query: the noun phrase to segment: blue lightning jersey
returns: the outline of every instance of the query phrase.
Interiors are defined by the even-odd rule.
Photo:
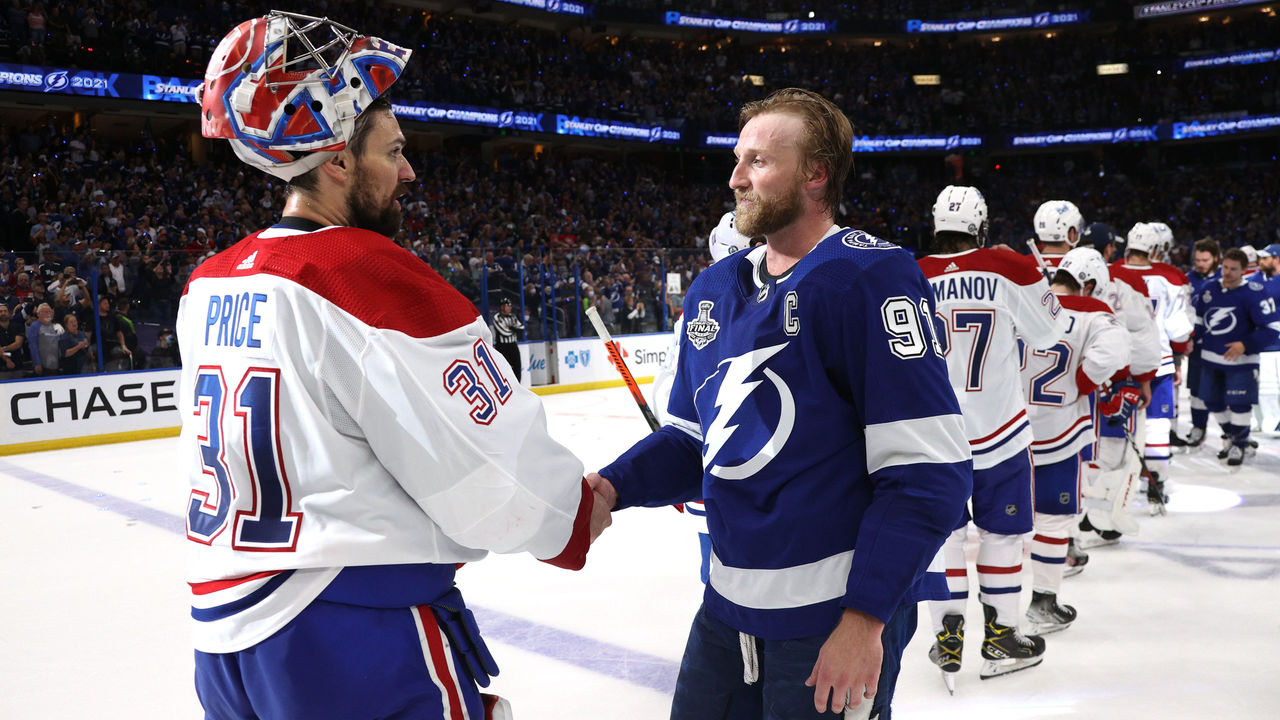
[[[1269,294],[1261,284],[1247,280],[1234,288],[1226,289],[1220,281],[1205,283],[1193,298],[1196,315],[1196,334],[1201,337],[1201,360],[1208,365],[1225,368],[1259,364],[1259,352],[1275,343],[1280,332],[1280,317],[1277,313],[1277,300]],[[1235,360],[1227,360],[1224,355],[1228,346],[1235,342],[1242,342],[1246,352]]]
[[[969,444],[933,322],[932,292],[910,254],[867,233],[833,227],[819,244],[782,277],[765,273],[765,246],[739,252],[706,269],[689,288],[680,358],[667,413],[672,424],[644,439],[600,473],[615,483],[621,506],[658,506],[704,497],[713,553],[704,603],[709,612],[734,628],[764,638],[794,638],[830,633],[845,606],[887,620],[899,605],[928,595],[926,573],[945,538],[957,524],[973,484]]]

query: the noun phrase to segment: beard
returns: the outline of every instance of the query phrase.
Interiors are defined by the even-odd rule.
[[[738,209],[735,218],[736,229],[743,235],[750,238],[772,234],[795,222],[803,213],[802,183],[798,181],[782,194],[772,198],[762,198],[755,193],[745,192],[736,193],[737,200],[747,200],[753,203],[749,210]]]
[[[407,192],[407,187],[402,184],[397,184],[394,195],[384,201],[375,196],[371,189],[375,184],[369,172],[358,164],[354,176],[354,181],[347,200],[350,219],[350,224],[355,227],[375,232],[393,239],[401,227],[402,213],[395,203],[396,198]]]

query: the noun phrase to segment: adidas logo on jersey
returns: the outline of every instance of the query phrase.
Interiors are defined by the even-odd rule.
[[[952,261],[945,269],[944,272],[949,272],[958,271],[959,269],[958,265]]]
[[[237,265],[236,270],[248,270],[253,268],[258,252],[256,250],[246,257]]]

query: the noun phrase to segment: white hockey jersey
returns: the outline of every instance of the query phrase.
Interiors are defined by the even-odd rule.
[[[1161,345],[1161,365],[1157,372],[1157,377],[1174,374],[1173,354],[1184,355],[1188,353],[1190,340],[1194,327],[1194,314],[1188,312],[1189,284],[1187,276],[1166,263],[1154,263],[1149,266],[1135,265],[1117,262],[1112,264],[1112,273],[1118,267],[1142,278],[1146,285],[1148,295],[1153,305],[1158,335]]]
[[[181,300],[177,328],[184,354],[179,400],[183,415],[178,462],[191,490],[186,510],[195,648],[214,654],[247,649],[280,629],[323,592],[344,567],[458,563],[479,560],[488,552],[525,552],[563,567],[582,567],[587,549],[591,496],[582,478],[582,463],[548,436],[542,405],[492,347],[490,332],[471,304],[417,258],[379,234],[340,226],[307,232],[277,227],[254,234],[203,263],[193,274]]]
[[[974,469],[987,469],[1027,449],[1033,438],[1019,376],[1018,335],[1034,350],[1053,347],[1065,326],[1060,305],[1040,270],[1029,258],[1004,250],[976,249],[958,253],[925,257],[918,261],[932,288],[938,316],[946,329],[942,336],[950,381],[959,401],[973,457]]]
[[[1111,282],[1095,288],[1093,296],[1104,301],[1112,310],[1120,322],[1130,333],[1130,371],[1135,380],[1143,382],[1152,380],[1161,366],[1162,353],[1159,332],[1155,319],[1155,310],[1147,294],[1145,281],[1139,276],[1121,267],[1111,267]]]
[[[1070,295],[1058,295],[1068,324],[1059,342],[1045,350],[1023,349],[1021,374],[1034,436],[1031,448],[1034,465],[1047,465],[1063,461],[1094,442],[1095,436],[1088,399],[1089,393],[1129,364],[1129,337],[1106,304],[1095,298]]]

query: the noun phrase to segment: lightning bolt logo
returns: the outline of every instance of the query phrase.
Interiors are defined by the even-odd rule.
[[[1206,322],[1210,334],[1217,335],[1221,335],[1231,332],[1236,326],[1236,318],[1234,314],[1233,308],[1211,308],[1207,315]]]
[[[768,360],[790,344],[783,344],[759,349],[722,361],[716,370],[718,374],[723,367],[723,377],[713,405],[719,410],[704,434],[705,448],[703,457],[704,465],[711,464],[739,426],[728,424],[751,394],[764,381],[748,379]],[[789,388],[775,372],[765,367],[763,374],[775,387],[779,395],[780,411],[777,426],[769,440],[755,455],[745,462],[734,466],[714,465],[709,468],[710,473],[722,479],[737,480],[749,477],[763,468],[778,454],[789,438],[795,419],[794,399]]]

